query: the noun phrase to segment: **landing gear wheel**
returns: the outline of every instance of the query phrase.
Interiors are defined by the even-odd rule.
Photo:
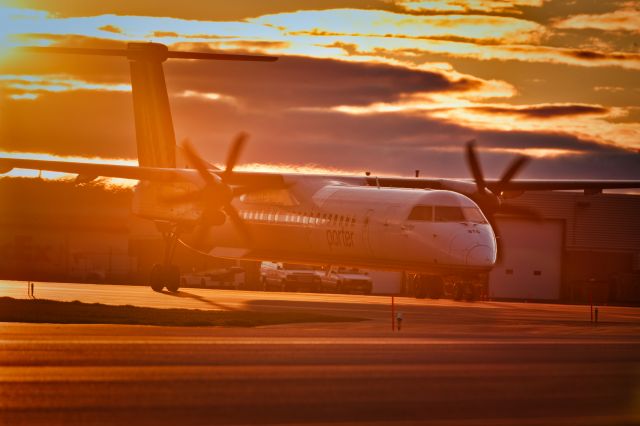
[[[168,291],[173,292],[178,292],[180,285],[180,273],[179,268],[175,265],[166,265],[166,287]]]
[[[152,289],[157,292],[161,292],[164,287],[163,281],[164,269],[164,265],[160,264],[154,264],[151,270],[150,276],[149,283]]]
[[[177,292],[180,286],[180,272],[178,266],[172,265],[154,264],[150,274],[150,286],[154,291],[161,292],[166,285],[167,290],[171,292]]]
[[[151,287],[154,291],[161,292],[165,286],[169,292],[177,292],[180,286],[180,272],[179,267],[171,264],[172,259],[174,254],[180,231],[179,225],[174,223],[158,221],[156,225],[158,229],[162,234],[164,245],[164,260],[162,264],[154,264],[151,271],[149,282]]]

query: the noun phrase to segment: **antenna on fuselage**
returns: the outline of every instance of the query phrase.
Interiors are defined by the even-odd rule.
[[[186,59],[272,62],[279,58],[271,56],[213,53],[171,51],[164,44],[132,42],[127,44],[126,49],[80,48],[50,47],[30,47],[22,48],[23,51],[40,53],[71,54],[126,57],[129,61],[134,108],[138,161],[140,166],[176,168],[175,135],[162,64],[168,59]]]

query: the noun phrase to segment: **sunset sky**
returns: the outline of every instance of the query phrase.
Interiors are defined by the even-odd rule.
[[[173,50],[260,53],[280,56],[276,63],[169,60],[165,68],[177,139],[189,138],[209,161],[222,162],[232,137],[241,130],[250,133],[251,139],[241,161],[246,167],[260,163],[275,166],[406,175],[419,168],[424,176],[469,177],[461,150],[468,139],[476,138],[487,175],[496,178],[514,154],[523,153],[535,158],[520,178],[640,179],[640,1],[477,0],[319,0],[206,2],[191,0],[168,2],[141,0],[92,2],[64,0],[0,1],[0,156],[17,152],[110,159],[135,159],[135,138],[128,66],[123,58],[20,54],[11,48],[25,45],[123,48],[128,41],[150,41],[167,44]]]

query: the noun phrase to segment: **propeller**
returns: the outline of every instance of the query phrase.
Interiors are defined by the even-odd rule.
[[[505,170],[497,184],[493,186],[493,190],[488,188],[482,170],[481,165],[476,152],[476,145],[475,140],[469,140],[466,145],[466,159],[476,185],[476,192],[470,196],[479,206],[487,218],[491,226],[494,230],[498,244],[498,257],[501,253],[501,240],[495,218],[495,215],[500,213],[540,220],[540,214],[534,210],[524,207],[505,204],[503,194],[513,179],[526,165],[531,159],[523,155],[516,157]]]
[[[230,181],[235,167],[248,139],[248,134],[242,132],[235,137],[228,153],[224,171],[218,174],[212,173],[209,165],[197,152],[188,139],[182,143],[183,151],[189,163],[198,173],[204,183],[202,188],[193,191],[170,195],[163,197],[163,201],[174,204],[201,203],[202,207],[202,212],[198,220],[193,245],[197,247],[201,246],[209,229],[213,226],[221,226],[228,218],[236,230],[240,233],[247,244],[251,244],[252,239],[250,231],[238,212],[232,204],[233,199],[243,194],[266,189],[265,187],[245,187],[231,186]]]

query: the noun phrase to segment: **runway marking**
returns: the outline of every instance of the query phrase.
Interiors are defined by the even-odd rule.
[[[493,377],[512,377],[516,374],[522,377],[536,376],[541,372],[547,372],[551,369],[561,369],[563,377],[588,374],[592,376],[609,375],[619,370],[619,374],[629,375],[628,365],[609,366],[603,370],[597,362],[584,363],[569,366],[561,362],[531,363],[525,370],[520,364],[464,364],[464,368],[459,364],[418,364],[414,363],[398,365],[383,363],[360,365],[346,364],[284,365],[273,364],[261,365],[171,365],[127,366],[18,366],[5,367],[0,371],[0,385],[7,383],[68,382],[90,381],[95,382],[110,381],[159,381],[174,380],[189,381],[193,380],[230,379],[237,380],[247,376],[253,379],[270,379],[285,374],[288,379],[299,377],[321,376],[325,379],[332,377],[365,377],[372,374],[395,377],[403,375],[426,374],[433,378],[440,377],[449,377],[482,378],[490,374]],[[489,367],[492,373],[486,372]]]
[[[640,346],[640,339],[636,338],[624,339],[599,339],[579,338],[568,340],[568,337],[515,339],[508,338],[500,339],[470,339],[462,337],[440,338],[370,337],[327,337],[250,337],[200,336],[176,337],[164,337],[134,336],[122,338],[88,339],[83,337],[82,341],[68,339],[49,339],[30,336],[25,338],[17,337],[9,339],[0,339],[0,345],[4,345],[5,350],[9,349],[9,345],[29,343],[38,344],[61,344],[78,346],[96,344],[146,345],[150,344],[193,345],[334,345],[365,345],[374,346],[393,345],[397,346],[402,345],[454,345],[458,346],[467,345],[526,345],[530,346],[555,344],[564,345],[611,345],[615,344]]]

